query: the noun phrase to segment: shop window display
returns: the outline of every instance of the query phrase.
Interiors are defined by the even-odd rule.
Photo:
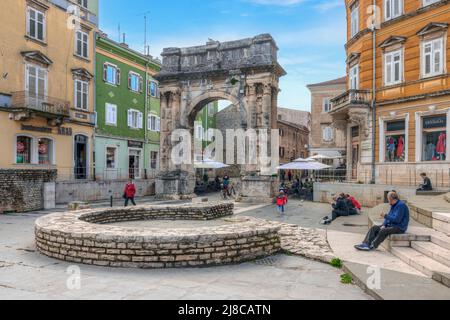
[[[447,144],[446,125],[447,125],[446,116],[441,116],[437,117],[429,117],[423,119],[423,157],[423,161],[447,161],[447,156],[446,152],[447,148]]]
[[[19,136],[18,138],[17,136],[16,151],[16,163],[19,164],[30,164],[31,162],[31,148],[32,144],[31,143],[32,139],[26,136]]]
[[[44,139],[39,139],[38,142],[38,154],[39,164],[46,165],[51,165],[53,161],[52,160],[52,141],[49,139]]]
[[[393,122],[387,123],[386,130],[386,148],[385,152],[386,156],[385,162],[405,162],[405,121],[397,121]]]

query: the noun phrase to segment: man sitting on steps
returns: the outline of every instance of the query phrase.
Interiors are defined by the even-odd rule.
[[[405,203],[399,200],[399,195],[393,191],[388,194],[388,200],[391,207],[389,214],[381,214],[381,217],[384,218],[384,222],[382,226],[375,226],[370,229],[363,243],[354,247],[357,249],[363,251],[369,251],[377,249],[384,241],[388,236],[396,234],[403,234],[407,231],[409,223],[409,209]]]

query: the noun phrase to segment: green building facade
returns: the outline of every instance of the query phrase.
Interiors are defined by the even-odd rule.
[[[160,102],[157,82],[153,77],[160,69],[160,62],[148,56],[143,55],[131,49],[127,45],[116,42],[99,33],[96,38],[96,105],[97,121],[95,137],[95,157],[96,177],[100,180],[127,179],[143,179],[153,177],[159,169],[160,131]]]
[[[216,120],[216,116],[218,112],[219,108],[218,101],[207,104],[197,115],[194,126],[194,138],[197,142],[202,141],[202,148],[204,149],[211,143],[210,138],[208,135],[208,130],[217,128]],[[202,154],[195,154],[195,161],[202,161],[204,157]]]

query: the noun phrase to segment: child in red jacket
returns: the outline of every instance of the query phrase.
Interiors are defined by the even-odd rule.
[[[280,191],[280,192],[276,199],[277,210],[280,215],[284,214],[285,210],[285,205],[287,204],[288,200],[287,196],[285,195],[284,191]]]

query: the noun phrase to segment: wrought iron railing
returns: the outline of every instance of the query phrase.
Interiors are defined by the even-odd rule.
[[[25,91],[12,92],[11,107],[15,109],[23,109],[33,111],[37,111],[50,114],[61,116],[70,116],[70,102],[68,101],[52,97],[36,94]]]
[[[338,109],[345,106],[354,104],[369,105],[372,97],[371,95],[371,91],[369,90],[354,90],[352,89],[336,97],[331,100],[332,107],[331,111]]]

